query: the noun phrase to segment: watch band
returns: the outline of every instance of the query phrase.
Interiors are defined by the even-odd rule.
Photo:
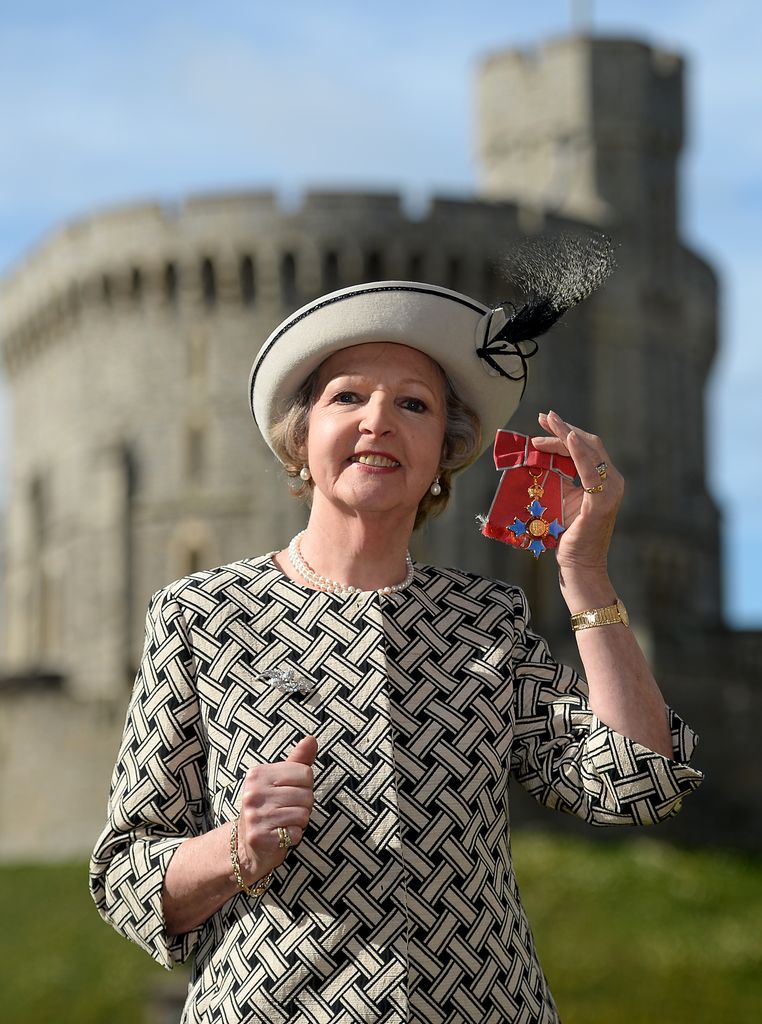
[[[629,627],[629,619],[623,602],[618,598],[615,603],[604,607],[588,610],[571,615],[571,624],[573,631],[605,625],[621,623]]]

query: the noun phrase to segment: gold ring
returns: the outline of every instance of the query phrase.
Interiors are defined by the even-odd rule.
[[[587,487],[583,488],[584,492],[590,494],[595,494],[600,493],[605,489],[602,483],[598,485],[593,487]]]
[[[284,827],[278,827],[279,844],[279,848],[284,849],[288,849],[293,845],[288,828]]]
[[[595,467],[598,474],[601,480],[605,480],[607,477],[607,471],[608,467],[606,462],[604,461]]]

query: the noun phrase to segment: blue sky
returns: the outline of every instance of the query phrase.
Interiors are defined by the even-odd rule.
[[[490,0],[399,2],[260,3],[255,0],[132,2],[4,2],[0,15],[0,274],[56,225],[102,205],[232,187],[271,187],[291,198],[308,186],[400,190],[415,203],[434,193],[471,195],[476,189],[472,113],[474,68],[485,51],[533,44],[570,30],[573,16],[590,17],[596,33],[634,36],[687,56],[687,143],[682,168],[682,227],[687,241],[713,262],[721,276],[723,345],[708,388],[710,478],[717,501],[734,503],[725,543],[726,610],[735,625],[762,624],[762,476],[757,448],[762,437],[762,355],[755,303],[762,281],[762,78],[759,54],[762,8],[746,0],[661,0],[533,3]],[[0,494],[5,492],[9,417],[0,391]]]

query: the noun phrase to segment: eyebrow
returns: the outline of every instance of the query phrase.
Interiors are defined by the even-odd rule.
[[[370,380],[362,372],[354,370],[340,369],[330,374],[327,383],[341,377],[355,377],[365,381]],[[421,378],[412,377],[403,379],[399,382],[399,386],[402,387],[415,384],[423,386],[433,394],[437,394],[431,385]]]

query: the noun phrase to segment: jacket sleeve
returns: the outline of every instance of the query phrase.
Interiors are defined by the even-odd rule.
[[[643,825],[657,823],[678,813],[684,798],[699,786],[704,776],[688,764],[698,738],[673,710],[667,709],[672,736],[674,760],[670,759],[614,731],[599,720],[589,707],[587,683],[571,668],[553,661],[545,641],[528,629],[528,608],[522,591],[515,590],[515,644],[512,654],[514,681],[514,735],[511,758],[511,773],[544,806],[579,816],[594,825]]]
[[[95,847],[90,864],[90,889],[99,912],[115,929],[145,949],[156,960],[168,969],[187,958],[198,940],[199,930],[177,937],[167,937],[163,913],[162,894],[165,872],[174,852],[183,841],[206,830],[205,755],[195,683],[195,670],[187,626],[180,606],[166,590],[154,595],[147,615],[145,647],[129,707],[123,737],[111,783],[107,823]]]

